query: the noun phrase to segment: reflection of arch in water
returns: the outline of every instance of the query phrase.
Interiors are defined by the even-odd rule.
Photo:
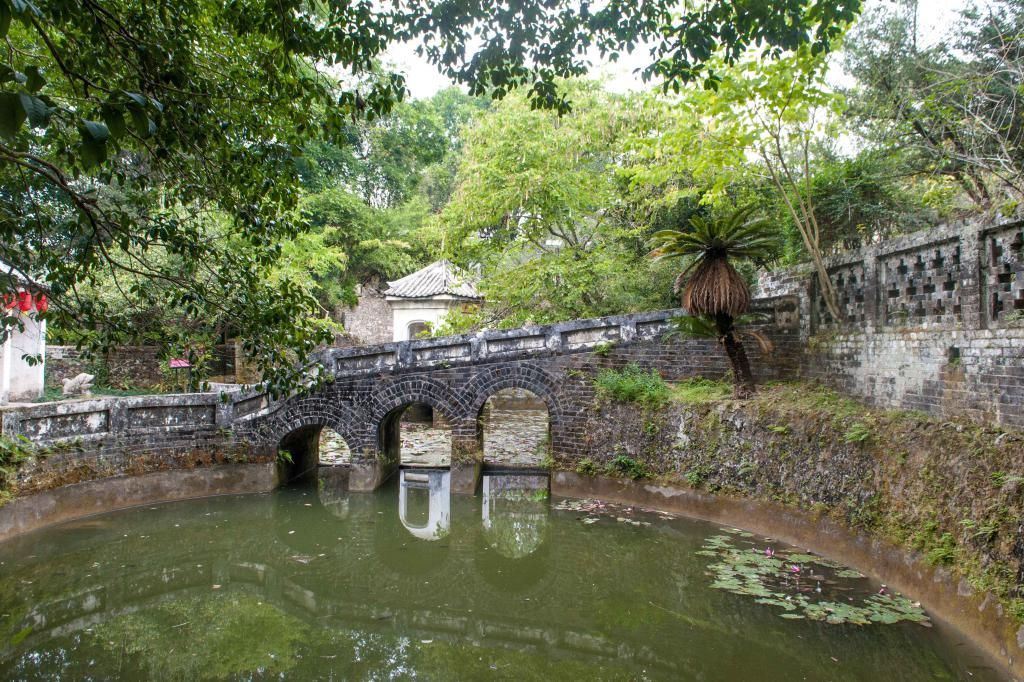
[[[529,475],[487,474],[482,479],[482,524],[488,544],[505,558],[518,559],[534,553],[547,539],[549,519],[547,505],[549,480],[547,476]]]
[[[450,481],[451,475],[449,471],[441,470],[418,470],[402,469],[400,473],[399,488],[399,521],[415,537],[430,541],[442,539],[447,536],[450,531],[451,501]],[[409,502],[410,492],[416,496],[415,491],[426,491],[427,517],[424,523],[416,524],[409,520],[411,511]]]

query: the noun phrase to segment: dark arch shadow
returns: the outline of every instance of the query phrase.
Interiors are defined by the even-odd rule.
[[[356,451],[355,444],[358,437],[353,431],[353,421],[327,420],[310,416],[294,417],[285,421],[281,430],[285,433],[277,440],[279,477],[283,485],[316,485],[318,480],[318,472],[320,461],[321,434],[325,428],[330,429],[343,441],[353,455]],[[282,450],[288,454],[281,455]]]

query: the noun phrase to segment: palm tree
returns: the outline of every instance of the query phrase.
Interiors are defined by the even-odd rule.
[[[689,315],[700,319],[681,318],[674,323],[677,330],[695,335],[713,331],[723,346],[734,374],[734,395],[738,398],[748,397],[754,393],[755,385],[749,362],[737,328],[737,318],[748,312],[751,302],[750,287],[733,266],[729,259],[746,259],[762,264],[770,260],[776,252],[778,241],[769,224],[763,219],[751,219],[755,206],[748,206],[718,219],[709,219],[696,215],[689,219],[688,230],[661,230],[653,235],[652,242],[655,248],[650,255],[658,259],[669,258],[692,259],[676,279],[674,291],[681,294],[681,303]],[[765,340],[758,334],[759,342]]]

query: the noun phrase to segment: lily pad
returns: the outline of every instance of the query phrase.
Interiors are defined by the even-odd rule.
[[[908,621],[930,626],[930,621],[919,604],[899,595],[871,593],[852,582],[865,579],[864,575],[838,562],[811,554],[742,546],[750,544],[737,529],[723,529],[727,534],[708,536],[697,555],[714,559],[707,566],[712,588],[754,598],[755,603],[781,609],[780,616],[790,619],[805,619],[834,624],[871,625]]]

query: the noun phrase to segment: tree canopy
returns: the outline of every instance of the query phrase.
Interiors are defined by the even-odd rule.
[[[611,56],[648,44],[652,55],[647,74],[667,87],[698,79],[716,82],[707,60],[720,48],[727,63],[755,46],[768,57],[804,45],[821,52],[856,13],[858,0],[793,0],[755,5],[713,0],[680,12],[671,1],[612,2],[599,6],[567,0],[532,0],[498,5],[488,2],[296,2],[177,0],[173,2],[0,0],[0,35],[6,48],[0,77],[0,257],[17,272],[44,277],[53,303],[49,315],[103,331],[96,343],[116,341],[116,314],[105,298],[84,294],[101,279],[120,293],[195,316],[217,312],[227,317],[275,389],[288,390],[301,380],[300,366],[328,332],[315,324],[318,306],[309,290],[288,277],[266,278],[283,252],[283,244],[307,228],[298,209],[305,153],[320,140],[344,149],[353,145],[352,124],[388,115],[405,94],[403,77],[378,68],[379,57],[394,41],[421,40],[426,57],[474,93],[500,98],[517,86],[527,86],[532,105],[568,111],[569,99],[557,89],[556,78],[580,74],[587,66],[586,47]],[[409,118],[409,126],[381,130],[401,144],[423,144],[421,162],[437,162],[436,121]],[[407,195],[403,168],[383,154],[372,161],[384,192],[367,196],[378,205],[400,203]]]

